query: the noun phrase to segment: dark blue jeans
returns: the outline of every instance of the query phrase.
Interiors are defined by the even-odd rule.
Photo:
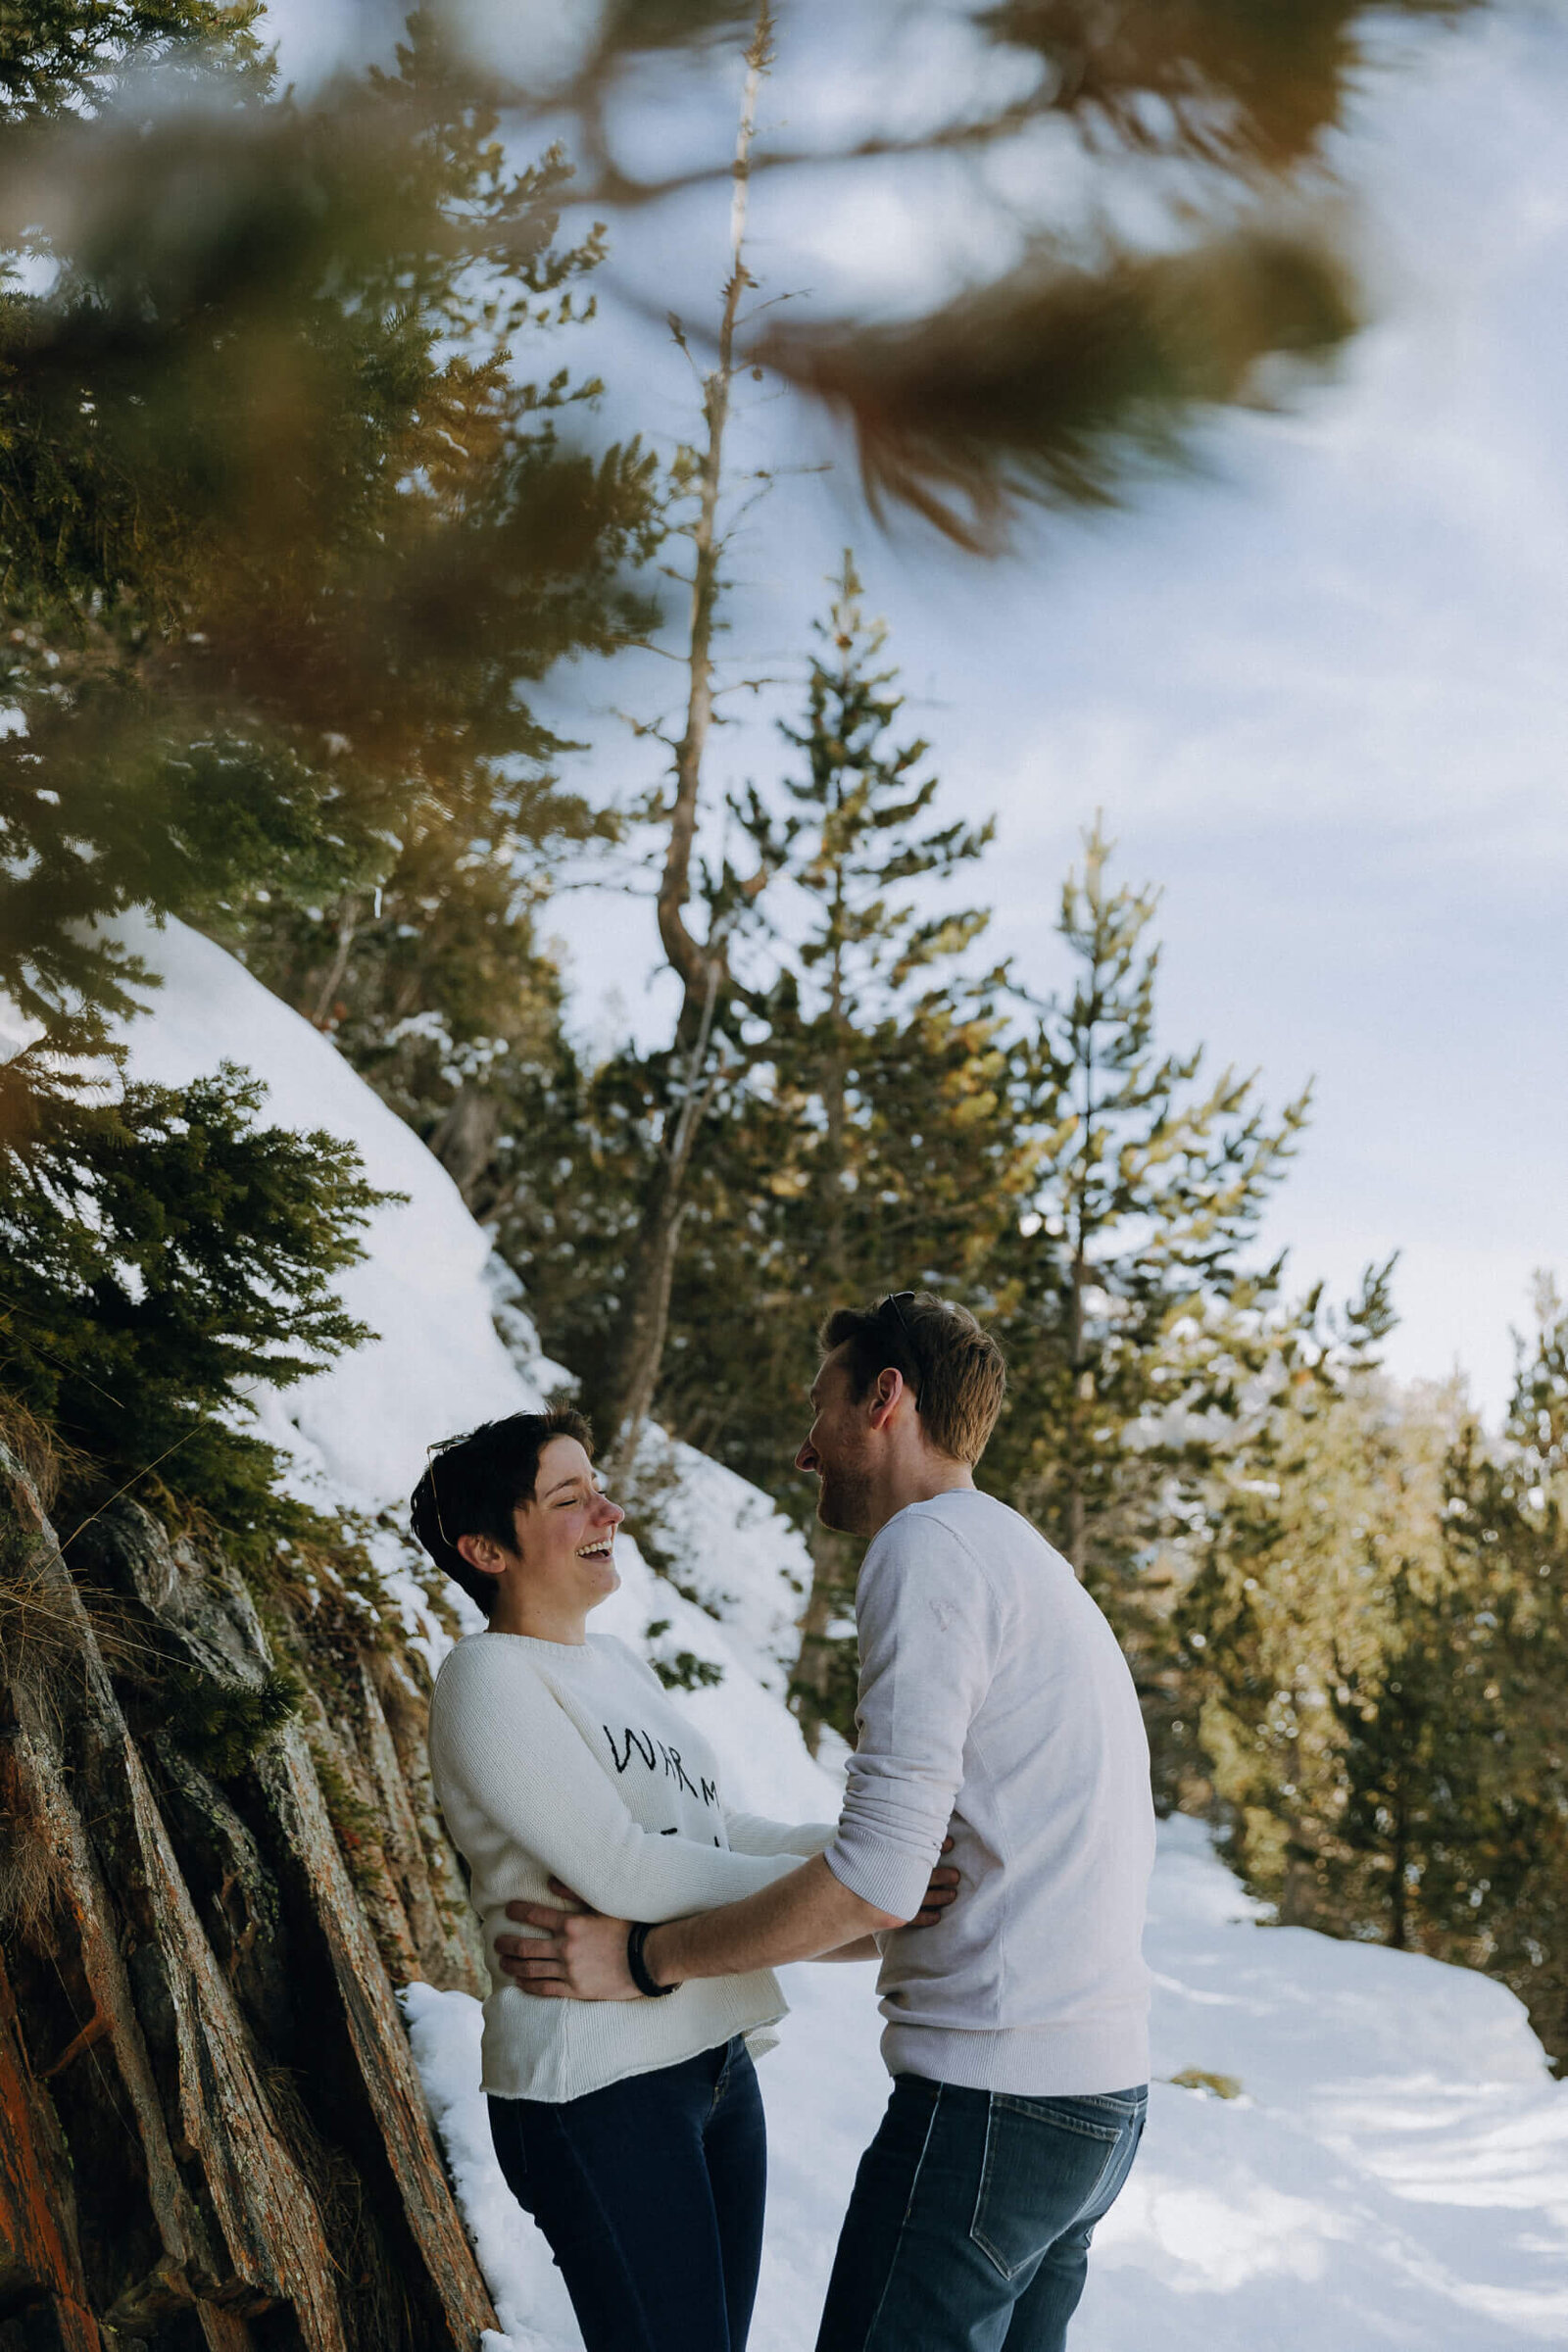
[[[906,2074],[896,2079],[886,2115],[859,2168],[832,2272],[816,2352],[1061,2352],[1069,2320],[1082,2294],[1093,2227],[1107,2212],[1127,2178],[1144,2127],[1148,2086],[1089,2097],[1034,2098],[971,2089]]]
[[[677,2065],[634,2077],[563,2104],[492,2096],[488,2103],[494,2148],[508,2186],[538,2224],[563,2274],[588,2352],[744,2352],[760,2258],[766,2172],[765,2124],[753,2063],[742,2037]]]

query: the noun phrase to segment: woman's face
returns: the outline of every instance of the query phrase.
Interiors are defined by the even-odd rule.
[[[625,1513],[599,1489],[588,1455],[577,1439],[564,1436],[551,1439],[541,1451],[533,1497],[514,1513],[515,1546],[522,1563],[521,1586],[531,1608],[567,1617],[598,1605],[618,1588],[620,1580],[613,1562],[613,1537]]]

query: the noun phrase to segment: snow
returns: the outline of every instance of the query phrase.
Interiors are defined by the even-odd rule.
[[[1568,2085],[1555,2084],[1519,2003],[1486,1978],[1416,1957],[1270,1927],[1215,1857],[1200,1824],[1162,1824],[1147,1947],[1154,1978],[1154,2071],[1148,2134],[1126,2190],[1099,2232],[1073,2352],[1494,2352],[1568,2342]],[[319,1036],[195,932],[129,922],[121,929],[166,978],[151,1014],[126,1029],[130,1074],[178,1084],[233,1058],[267,1080],[269,1118],[352,1139],[372,1182],[410,1196],[378,1211],[342,1295],[379,1339],[284,1396],[257,1394],[259,1418],[315,1497],[388,1520],[372,1538],[388,1583],[435,1663],[445,1643],[392,1524],[433,1440],[496,1414],[533,1406],[567,1377],[540,1355],[524,1312],[445,1173]],[[649,1623],[668,1620],[655,1651],[689,1650],[723,1667],[717,1687],[675,1695],[719,1752],[729,1802],[777,1816],[819,1820],[836,1812],[841,1770],[810,1761],[781,1696],[789,1629],[808,1564],[803,1540],[734,1474],[676,1447],[660,1531],[696,1601],[678,1594],[624,1537],[616,1545],[623,1585],[595,1622],[647,1649]],[[753,2352],[796,2352],[809,2338],[857,2161],[886,2099],[871,1970],[825,1965],[784,1971],[793,2016],[760,2070],[772,2142],[768,2229]],[[478,2082],[479,2007],[466,1995],[413,1984],[403,1993],[416,2058],[504,2330],[486,2352],[577,2352],[581,2341],[542,2240],[509,2196],[493,2162]],[[1240,2083],[1230,2099],[1169,2081],[1195,2071]]]
[[[679,1558],[678,1576],[704,1608],[721,1617],[729,1643],[764,1689],[783,1694],[798,1646],[797,1623],[810,1585],[811,1563],[804,1539],[765,1496],[732,1471],[656,1430],[645,1437],[638,1453],[638,1475],[671,1482],[660,1501],[661,1538]],[[793,1452],[798,1433],[781,1436],[781,1449]],[[808,1416],[803,1404],[801,1436]]]
[[[266,1081],[265,1120],[305,1132],[322,1128],[355,1144],[372,1185],[407,1197],[376,1209],[363,1237],[367,1256],[340,1279],[342,1299],[377,1338],[281,1395],[259,1387],[250,1397],[261,1433],[286,1453],[298,1491],[315,1502],[401,1520],[430,1444],[491,1417],[537,1408],[571,1376],[543,1355],[508,1269],[500,1267],[451,1179],[407,1126],[349,1069],[327,1037],[292,1012],[217,945],[175,919],[161,927],[132,914],[114,931],[161,979],[148,1015],[123,1027],[127,1077],[177,1087],[232,1059]],[[723,1669],[722,1684],[690,1694],[687,1702],[706,1734],[736,1753],[726,1792],[743,1809],[819,1818],[837,1811],[836,1792],[825,1801],[793,1719],[763,1693],[782,1690],[786,1639],[810,1570],[806,1544],[763,1494],[687,1447],[673,1447],[661,1512],[681,1551],[681,1580],[710,1602],[706,1608],[655,1575],[628,1535],[616,1541],[622,1585],[595,1623],[645,1650],[649,1624],[666,1619],[669,1631],[651,1646],[662,1656],[687,1651]],[[378,1527],[369,1540],[383,1578],[433,1668],[448,1642],[414,1576],[399,1529]],[[480,1624],[475,1604],[451,1586],[447,1593],[464,1627]]]
[[[347,1503],[375,1510],[411,1493],[430,1443],[498,1414],[537,1407],[561,1373],[541,1359],[532,1380],[518,1367],[495,1329],[483,1277],[490,1247],[444,1170],[408,1127],[349,1070],[328,1038],[310,1027],[214,943],[173,919],[161,930],[136,914],[118,922],[114,932],[164,978],[147,1016],[123,1030],[128,1076],[177,1087],[230,1059],[266,1080],[265,1121],[302,1131],[324,1129],[355,1144],[374,1186],[408,1195],[408,1201],[375,1210],[363,1238],[368,1257],[341,1278],[343,1302],[380,1338],[278,1397],[258,1395],[265,1433],[318,1468]]]
[[[1128,2186],[1097,2233],[1088,2288],[1069,2341],[1080,2352],[1360,2352],[1386,2347],[1473,2352],[1568,2343],[1568,2086],[1554,2082],[1519,2003],[1487,1978],[1425,1959],[1268,1926],[1213,1854],[1201,1825],[1178,1819],[1161,1825],[1147,1948],[1155,1983],[1151,2118]],[[795,2352],[809,2339],[857,2162],[887,2099],[870,1969],[823,1965],[782,1971],[794,2014],[760,2070],[770,2132],[769,2220],[752,2352]],[[579,2352],[580,2340],[542,2239],[507,2196],[489,2150],[484,2102],[476,2091],[479,2007],[466,1996],[413,1985],[405,1995],[416,2054],[511,2345],[518,2352]],[[1230,2100],[1168,2081],[1193,2070],[1241,2082]]]

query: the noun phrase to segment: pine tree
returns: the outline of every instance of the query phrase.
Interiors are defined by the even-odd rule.
[[[103,918],[133,905],[189,914],[317,1000],[355,999],[367,1040],[393,1060],[418,1025],[450,1106],[465,1055],[552,1027],[555,1004],[528,929],[538,875],[516,870],[531,851],[597,821],[554,781],[554,743],[523,691],[564,654],[612,650],[649,616],[619,576],[656,535],[651,464],[634,445],[594,456],[566,439],[569,406],[595,387],[516,379],[512,347],[574,318],[601,241],[557,246],[564,159],[513,170],[491,106],[428,14],[413,18],[394,72],[371,72],[308,106],[279,91],[250,10],[62,0],[0,33],[0,138],[27,155],[27,190],[0,298],[0,523],[6,554],[5,697],[20,720],[0,744],[0,982],[40,1040],[2,1073],[8,1378],[24,1406],[50,1417],[91,1479],[156,1475],[167,1501],[218,1517],[238,1543],[257,1513],[280,1514],[271,1453],[233,1422],[238,1388],[259,1370],[285,1382],[361,1335],[335,1308],[331,1284],[368,1199],[346,1150],[267,1131],[241,1074],[95,1102],[73,1056],[114,1054],[109,1024],[136,1009],[143,976]],[[446,1006],[432,1008],[409,946],[432,903],[443,910],[438,962]],[[140,72],[175,61],[183,106],[120,105]],[[367,972],[352,965],[363,916],[380,924]]]
[[[1333,246],[1333,220],[1305,221],[1301,205],[1352,94],[1419,44],[1385,40],[1389,12],[1352,0],[1266,7],[1222,0],[1003,0],[954,19],[958,62],[919,130],[906,122],[899,59],[840,145],[820,122],[799,144],[779,137],[750,164],[753,177],[834,168],[848,184],[912,152],[974,165],[976,202],[996,209],[995,272],[915,316],[877,292],[836,318],[772,313],[746,354],[832,411],[854,430],[869,505],[915,512],[969,546],[995,548],[1023,504],[1099,505],[1135,495],[1155,465],[1179,461],[1185,431],[1220,404],[1255,399],[1263,361],[1274,392],[1292,369],[1331,354],[1358,325],[1356,301]],[[714,32],[734,26],[743,12],[710,0],[596,10],[566,95],[577,111],[579,152],[591,159],[587,201],[644,214],[662,203],[677,239],[685,204],[721,183],[721,169],[651,148],[640,168],[609,126],[643,89],[667,109],[684,68],[707,96]],[[998,189],[1016,175],[982,167],[1042,136],[1079,154],[1060,206],[1040,191],[1010,209]],[[1128,169],[1162,215],[1157,234],[1116,235]],[[1396,22],[1454,16],[1472,0],[1394,0]],[[561,108],[559,86],[534,99],[538,118]]]
[[[1440,1517],[1444,1458],[1457,1422],[1452,1399],[1404,1400],[1379,1373],[1374,1348],[1391,1321],[1384,1280],[1373,1274],[1357,1321],[1324,1327],[1313,1299],[1287,1335],[1269,1396],[1252,1426],[1214,1465],[1208,1488],[1202,1563],[1181,1595],[1176,1625],[1190,1667],[1183,1699],[1196,1713],[1239,1866],[1288,1922],[1394,1938],[1420,1803],[1417,1713],[1437,1631],[1422,1615],[1441,1607],[1445,1585]],[[1407,1690],[1395,1659],[1407,1649]]]
[[[0,1396],[49,1429],[70,1469],[62,1533],[114,1490],[219,1530],[232,1557],[257,1565],[270,1538],[311,1531],[316,1519],[276,1492],[277,1455],[247,1424],[254,1383],[285,1389],[368,1335],[341,1307],[332,1278],[361,1254],[357,1234],[377,1201],[351,1148],[323,1133],[301,1135],[257,1124],[265,1090],[231,1065],[184,1089],[128,1083],[115,1099],[56,1080],[45,1091],[30,1081],[30,1053],[0,1067]]]
[[[1267,1327],[1280,1270],[1245,1263],[1269,1192],[1281,1175],[1308,1110],[1305,1093],[1272,1118],[1257,1100],[1255,1080],[1228,1069],[1204,1090],[1198,1084],[1202,1052],[1161,1053],[1154,1042],[1158,948],[1148,943],[1158,895],[1107,883],[1110,844],[1098,823],[1086,838],[1084,866],[1063,884],[1059,928],[1075,962],[1070,993],[1047,1005],[1035,1028],[1013,1100],[1019,1129],[1037,1139],[1040,1174],[994,1271],[1005,1304],[997,1329],[1009,1357],[1012,1402],[987,1460],[987,1479],[1028,1512],[1132,1633],[1136,1581],[1184,1484],[1191,1485],[1273,1342]]]
[[[1533,1353],[1522,1348],[1513,1407],[1501,1441],[1488,1438],[1453,1390],[1399,1392],[1379,1375],[1369,1348],[1386,1307],[1311,1359],[1307,1344],[1250,1439],[1225,1461],[1210,1495],[1209,1553],[1183,1596],[1179,1618],[1211,1771],[1239,1869],[1287,1920],[1489,1969],[1526,1997],[1548,2050],[1568,2056],[1562,1932],[1568,1920],[1568,1759],[1561,1734],[1563,1535],[1547,1466],[1563,1436],[1562,1329],[1544,1298]]]
[[[1479,1960],[1526,2001],[1536,2030],[1560,2070],[1568,2064],[1568,1756],[1561,1696],[1568,1668],[1568,1312],[1552,1280],[1538,1276],[1533,1333],[1517,1343],[1515,1384],[1500,1443],[1486,1444],[1472,1427],[1449,1458],[1443,1526],[1453,1580],[1470,1598],[1464,1635],[1468,1712],[1474,1720],[1485,1806],[1470,1809],[1464,1825],[1471,1836],[1457,1868],[1424,1890],[1427,1905],[1480,1943]]]
[[[917,1283],[968,1297],[1025,1175],[1012,1144],[1001,1002],[1004,974],[973,965],[986,915],[942,905],[947,888],[985,852],[993,828],[940,820],[928,744],[897,735],[902,705],[882,624],[867,621],[853,560],[847,555],[809,669],[804,724],[780,728],[800,763],[769,801],[754,790],[731,809],[744,857],[710,879],[713,920],[738,920],[736,952],[758,974],[739,994],[751,1023],[749,1083],[713,1141],[675,1289],[661,1408],[670,1423],[801,1513],[811,1497],[791,1465],[817,1327],[831,1306]],[[852,1546],[812,1525],[813,1584],[807,1601],[794,1697],[812,1745],[823,1719],[848,1728],[856,1679],[848,1620]],[[736,1317],[736,1284],[760,1292],[760,1315]],[[745,876],[767,872],[768,892],[749,899]]]
[[[521,691],[564,654],[618,646],[649,617],[619,577],[655,533],[651,462],[633,445],[595,456],[562,438],[566,406],[595,387],[514,380],[512,344],[577,315],[577,282],[600,257],[597,238],[562,251],[553,243],[567,172],[558,153],[519,172],[508,167],[493,109],[465,81],[432,17],[415,16],[393,74],[372,73],[309,108],[283,98],[225,12],[191,11],[184,32],[195,100],[187,111],[122,120],[90,77],[34,152],[25,251],[54,274],[10,282],[0,305],[0,422],[8,455],[0,497],[7,562],[6,695],[24,723],[0,746],[5,794],[1,983],[64,1041],[94,1042],[93,1012],[123,1011],[134,971],[93,918],[136,903],[188,913],[234,941],[261,900],[256,960],[303,963],[309,993],[326,997],[350,901],[402,922],[441,840],[451,863],[588,828],[586,811],[551,786],[554,743]],[[165,13],[120,11],[129,67],[140,60],[134,30]],[[311,967],[312,906],[323,951]]]

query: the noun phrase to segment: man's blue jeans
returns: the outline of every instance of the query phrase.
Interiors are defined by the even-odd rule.
[[[588,2352],[744,2352],[755,2295],[761,2248],[766,2161],[764,2112],[745,2039],[738,2037],[689,2060],[617,2082],[562,2104],[491,2096],[488,2111],[499,2165],[515,2198],[535,2218],[563,2274]]]
[[[1143,2131],[1148,2086],[1089,2097],[1032,2098],[956,2086],[904,2074],[898,2078],[883,2121],[861,2163],[835,2259],[815,2352],[1059,2352],[1084,2285],[1091,2235],[1126,2180]]]

